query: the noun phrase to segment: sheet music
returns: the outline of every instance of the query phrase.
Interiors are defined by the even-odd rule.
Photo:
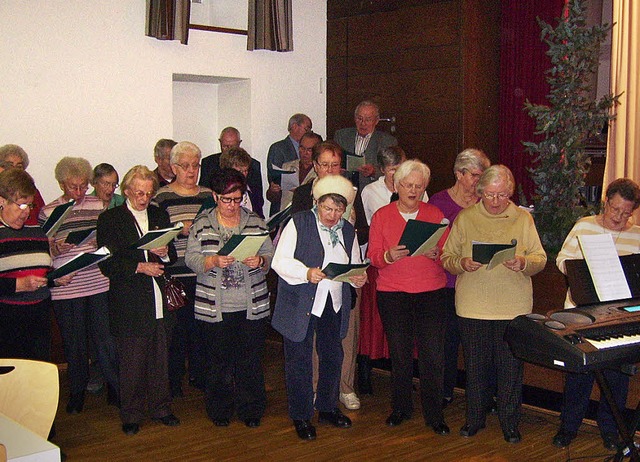
[[[600,302],[631,298],[631,292],[618,256],[612,234],[604,233],[606,234],[586,235],[577,236],[582,252],[590,272]]]

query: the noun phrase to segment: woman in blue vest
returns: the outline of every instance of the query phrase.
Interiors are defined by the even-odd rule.
[[[359,247],[353,226],[343,218],[347,205],[353,203],[355,191],[351,183],[341,176],[329,175],[317,181],[313,187],[314,207],[310,210],[295,213],[283,231],[274,258],[272,266],[279,276],[278,295],[271,325],[284,336],[285,374],[290,416],[293,420],[297,435],[304,440],[316,439],[316,431],[311,422],[314,412],[314,397],[312,381],[312,356],[314,333],[319,360],[319,374],[315,406],[319,413],[319,421],[341,428],[351,427],[351,420],[338,409],[340,375],[343,356],[342,341],[347,332],[352,304],[349,284],[328,280],[322,270],[328,263],[361,263]],[[353,287],[361,287],[366,281],[366,274],[349,278]]]

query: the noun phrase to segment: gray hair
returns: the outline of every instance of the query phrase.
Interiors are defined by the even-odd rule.
[[[173,148],[177,143],[177,142],[171,139],[161,139],[156,142],[156,143],[154,147],[154,157],[157,158],[161,157],[163,154],[163,150],[167,148]]]
[[[12,155],[15,155],[21,158],[23,165],[24,169],[28,168],[29,163],[29,159],[27,154],[25,150],[21,147],[17,145],[13,144],[6,144],[0,148],[0,162],[4,163],[6,160],[6,158]]]
[[[188,141],[181,141],[172,147],[170,154],[170,164],[174,165],[178,164],[182,155],[187,154],[193,154],[197,156],[199,161],[201,157],[201,151],[199,147],[193,143]]]
[[[93,176],[91,184],[95,186],[95,183],[101,178],[108,175],[115,173],[117,178],[120,178],[115,168],[111,164],[105,163],[99,163],[93,170]]]
[[[404,162],[399,166],[395,173],[393,179],[395,187],[410,174],[413,172],[417,172],[422,175],[425,182],[425,187],[428,186],[430,179],[430,170],[428,166],[424,163],[419,160],[415,159],[411,159]]]
[[[311,123],[311,119],[306,115],[301,113],[297,113],[293,115],[289,118],[287,130],[290,132],[292,129],[294,124],[298,125],[302,125],[307,120]]]
[[[401,147],[397,146],[393,146],[381,149],[377,152],[377,165],[382,171],[385,167],[398,165],[405,161],[407,157],[405,151]]]
[[[223,129],[222,130],[219,137],[219,140],[223,138],[223,136],[230,133],[236,135],[239,141],[241,137],[239,130],[234,127],[230,126]]]
[[[93,178],[93,171],[91,165],[86,159],[77,157],[63,157],[57,164],[55,168],[55,178],[59,183],[63,183],[67,180],[73,177],[77,177],[87,181],[91,182]]]
[[[380,114],[380,109],[379,105],[374,102],[370,100],[364,100],[359,103],[356,107],[354,111],[354,117],[357,117],[358,115],[359,110],[364,107],[369,106],[374,107],[376,111],[376,117],[379,118]]]
[[[125,191],[131,188],[131,183],[136,179],[144,181],[152,181],[152,185],[153,193],[157,191],[159,183],[157,175],[147,167],[143,165],[138,165],[131,168],[125,175],[121,183],[121,191]]]
[[[464,173],[464,171],[476,170],[485,171],[490,165],[490,161],[484,152],[481,150],[473,148],[467,148],[458,154],[455,160],[453,169],[454,173],[459,172]]]
[[[476,192],[479,196],[483,194],[484,190],[487,186],[496,184],[500,182],[504,182],[508,189],[509,196],[512,196],[515,190],[515,181],[512,173],[510,169],[504,165],[496,164],[487,168],[479,178],[476,188]]]

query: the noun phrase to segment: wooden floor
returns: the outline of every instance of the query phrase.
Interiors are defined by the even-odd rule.
[[[117,409],[106,405],[104,394],[87,395],[84,411],[78,415],[67,415],[64,410],[68,395],[65,372],[61,372],[62,387],[59,411],[56,420],[56,435],[53,440],[67,456],[67,461],[175,461],[330,461],[362,461],[379,460],[416,461],[543,461],[604,460],[613,454],[603,448],[597,428],[584,424],[579,435],[569,449],[558,449],[551,445],[551,439],[557,429],[558,417],[532,408],[525,408],[520,428],[523,438],[521,444],[513,445],[504,442],[496,415],[488,416],[487,428],[472,438],[459,437],[458,431],[464,422],[464,396],[460,393],[445,411],[446,420],[453,433],[445,437],[436,435],[426,427],[417,412],[412,420],[392,429],[385,426],[384,421],[389,412],[389,375],[382,371],[373,371],[374,395],[362,396],[362,410],[346,412],[354,423],[352,428],[344,430],[322,425],[317,425],[318,439],[311,442],[299,441],[287,413],[281,343],[269,340],[266,350],[265,367],[269,402],[266,414],[259,428],[250,429],[235,419],[228,428],[215,427],[208,419],[204,410],[202,392],[184,385],[185,397],[174,400],[173,410],[183,423],[178,427],[165,427],[156,422],[144,421],[138,435],[128,436],[122,433]]]

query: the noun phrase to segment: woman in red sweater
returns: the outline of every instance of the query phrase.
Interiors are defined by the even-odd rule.
[[[443,289],[446,284],[446,277],[439,258],[446,238],[446,233],[437,245],[422,255],[410,256],[404,245],[398,245],[407,221],[412,219],[440,224],[444,216],[440,209],[421,200],[430,179],[430,169],[417,159],[403,162],[394,175],[394,183],[400,199],[381,208],[374,214],[371,222],[368,254],[372,263],[379,271],[377,286],[378,305],[385,333],[388,339],[392,368],[392,413],[385,422],[390,426],[396,426],[411,417],[413,411],[412,398],[413,357],[414,339],[418,349],[422,409],[426,425],[431,426],[435,433],[445,435],[450,434],[442,413],[444,337],[446,322],[446,310],[442,301]]]

